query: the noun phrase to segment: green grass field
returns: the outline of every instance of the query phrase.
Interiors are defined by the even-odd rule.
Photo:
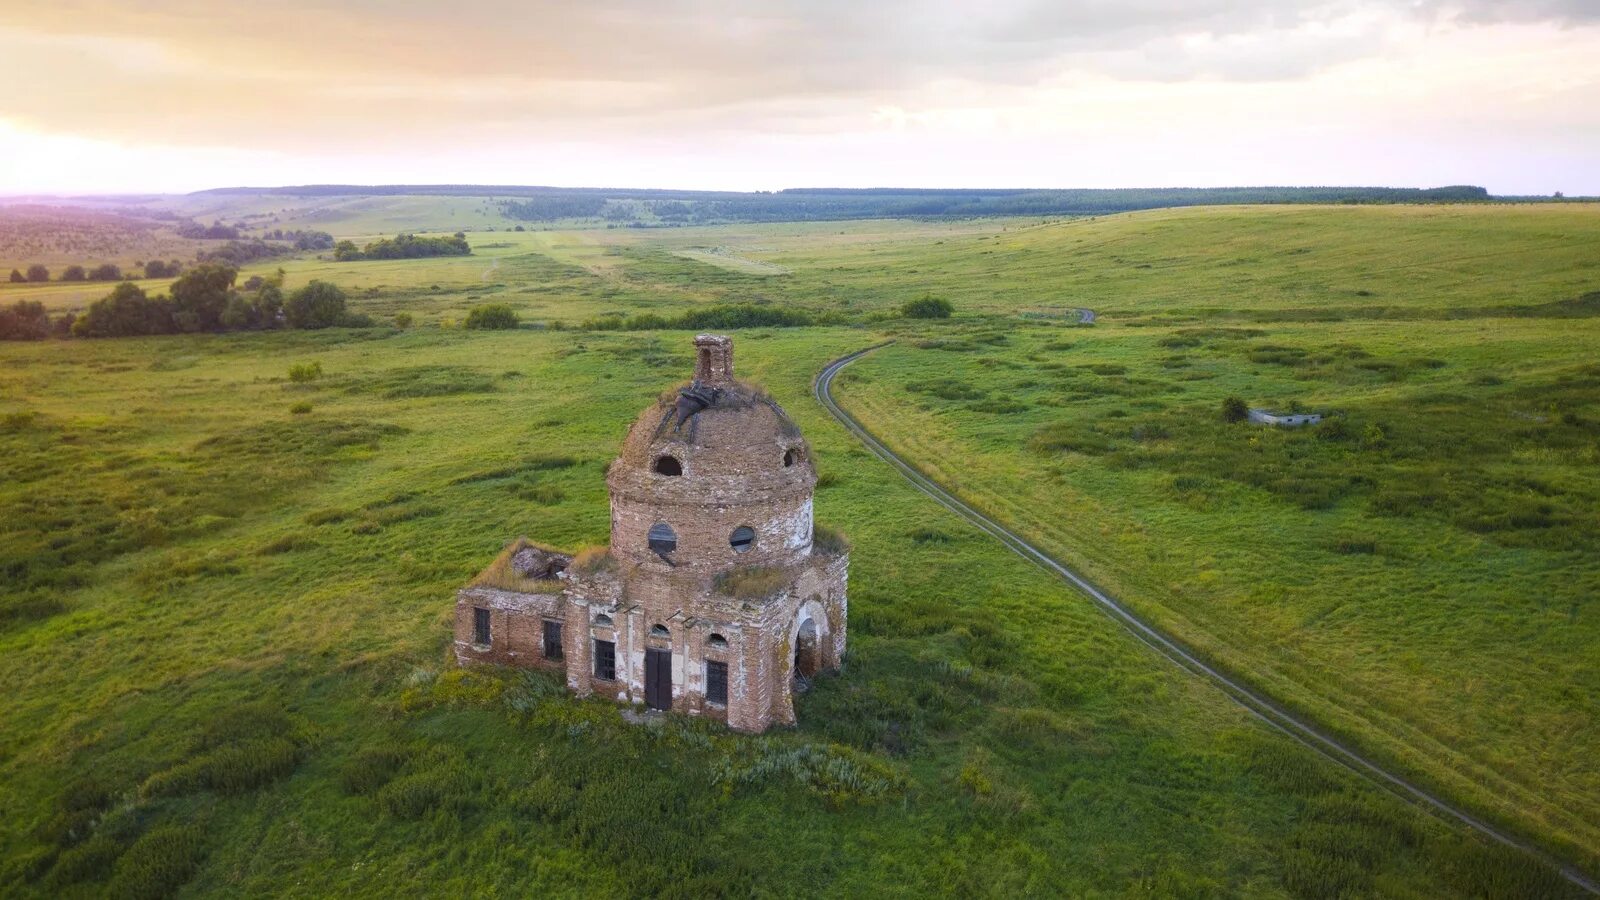
[[[10,895],[333,894],[783,895],[1558,896],[1570,890],[1541,864],[1466,836],[1298,748],[1128,637],[1083,598],[919,495],[855,443],[808,398],[810,378],[832,357],[895,337],[839,379],[839,399],[893,445],[1223,664],[1417,778],[1591,869],[1600,853],[1595,695],[1600,340],[1583,294],[1600,289],[1600,208],[1556,207],[1200,208],[1071,221],[872,222],[472,235],[473,257],[389,262],[285,262],[290,288],[314,276],[342,284],[359,312],[414,315],[417,328],[0,344],[0,562],[7,586],[0,610],[0,886]],[[449,326],[491,300],[541,324],[750,301],[839,314],[851,325],[737,333],[740,373],[769,387],[808,434],[823,474],[816,514],[854,542],[849,665],[801,700],[798,729],[750,739],[676,720],[659,729],[628,726],[608,704],[573,701],[539,675],[456,672],[447,651],[451,593],[517,534],[572,547],[606,540],[605,469],[634,413],[690,369],[688,332],[465,331]],[[1341,413],[1327,425],[1291,433],[1220,422],[1228,396]],[[950,322],[910,323],[891,311],[927,290],[957,305]],[[723,266],[680,254],[715,249],[762,266]],[[312,361],[325,375],[296,385],[288,367]],[[1075,306],[1101,314],[1093,328],[1068,323]]]

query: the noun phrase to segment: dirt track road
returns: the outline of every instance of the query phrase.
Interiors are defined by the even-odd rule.
[[[1192,674],[1212,682],[1245,709],[1272,728],[1395,795],[1446,819],[1455,821],[1488,838],[1539,857],[1559,869],[1568,880],[1591,893],[1600,896],[1600,882],[1529,843],[1482,820],[1369,759],[1350,746],[1323,733],[1317,726],[1289,711],[1238,677],[1224,672],[1202,660],[1176,637],[1168,635],[1067,567],[1010,530],[968,505],[879,441],[838,404],[831,391],[834,378],[848,365],[885,344],[879,344],[834,360],[822,369],[813,383],[814,398],[850,432],[918,489],[947,509],[999,540],[1015,553],[1053,573],[1085,594],[1103,611],[1143,643]]]

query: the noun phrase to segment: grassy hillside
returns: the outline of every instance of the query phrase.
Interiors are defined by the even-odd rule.
[[[1218,659],[1368,747],[1577,860],[1594,861],[1596,630],[1595,319],[1547,305],[1595,290],[1600,209],[1573,207],[1188,210],[1069,222],[867,223],[474,235],[474,257],[392,262],[291,262],[290,285],[315,276],[346,284],[362,312],[415,314],[420,328],[0,345],[0,566],[6,586],[0,610],[0,883],[9,895],[89,896],[183,884],[193,893],[789,894],[797,887],[846,893],[1523,896],[1566,892],[1547,869],[1464,836],[1310,756],[1134,642],[1079,597],[919,496],[857,446],[806,397],[824,361],[891,335],[898,340],[840,378],[840,398],[894,444]],[[446,649],[451,592],[517,534],[572,547],[606,540],[603,471],[634,412],[689,369],[688,334],[525,330],[488,335],[438,327],[491,298],[551,323],[747,300],[843,314],[854,326],[739,333],[739,368],[771,388],[813,440],[824,477],[817,515],[853,538],[850,664],[801,700],[798,730],[740,738],[677,720],[659,729],[626,726],[608,704],[575,702],[537,675],[455,672]],[[1219,423],[1220,398],[1341,411],[1343,428],[1285,433]],[[916,325],[881,315],[928,289],[957,303],[957,320]],[[1062,313],[1079,305],[1102,312],[1093,328],[1070,327]],[[323,378],[291,384],[289,366],[316,361]]]

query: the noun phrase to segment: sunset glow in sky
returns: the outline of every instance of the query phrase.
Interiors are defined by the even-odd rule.
[[[183,191],[217,186],[316,183],[484,183],[745,189],[804,186],[1045,187],[1482,184],[1498,194],[1600,194],[1600,0],[986,0],[821,0],[768,3],[499,0],[460,3],[402,0],[231,2],[212,0],[0,0],[0,193]]]

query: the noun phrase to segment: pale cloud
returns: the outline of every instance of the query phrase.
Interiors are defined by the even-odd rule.
[[[442,4],[434,0],[282,0],[271,4],[183,0],[0,1],[0,124],[0,161],[33,160],[0,174],[0,189],[69,186],[40,174],[41,147],[73,139],[85,184],[112,186],[111,173],[145,171],[151,187],[308,180],[499,181],[620,184],[622,171],[657,177],[653,184],[716,187],[883,183],[1053,185],[1347,181],[1439,184],[1414,164],[1431,145],[1437,173],[1459,158],[1484,168],[1465,179],[1507,191],[1559,186],[1600,192],[1594,148],[1600,141],[1600,4],[1581,0],[988,0],[827,0],[757,3],[710,0],[566,3],[532,0]],[[1053,166],[1046,145],[1087,140],[1102,147],[1071,152],[1094,171]],[[1235,152],[1179,152],[1174,142]],[[1268,146],[1297,158],[1259,159]],[[149,164],[128,170],[116,158]]]

